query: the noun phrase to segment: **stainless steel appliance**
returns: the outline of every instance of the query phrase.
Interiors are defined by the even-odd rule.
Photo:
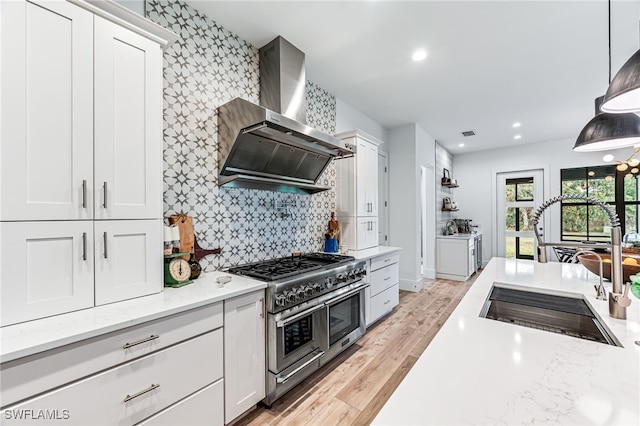
[[[248,264],[230,268],[229,272],[267,281],[266,301],[267,319],[267,389],[264,404],[270,407],[276,400],[338,354],[350,346],[366,332],[364,313],[364,289],[369,286],[362,279],[366,273],[365,262],[356,260],[349,256],[321,253],[309,253]]]
[[[476,271],[480,270],[482,267],[482,234],[474,236],[474,241],[475,255],[476,263]]]
[[[260,69],[260,106],[237,97],[218,108],[219,137],[218,162],[219,173],[218,182],[219,186],[263,189],[299,193],[313,193],[330,189],[331,187],[316,185],[320,176],[335,156],[353,155],[355,147],[347,145],[337,138],[306,125],[305,72],[305,54],[280,36],[259,49]]]

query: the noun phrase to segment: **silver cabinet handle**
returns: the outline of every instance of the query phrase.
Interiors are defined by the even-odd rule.
[[[383,281],[389,281],[387,280],[391,279],[391,277],[387,277],[383,279],[385,280]]]
[[[106,209],[107,207],[107,183],[106,180],[103,184],[103,194],[104,192],[103,199],[103,208]]]
[[[154,390],[160,387],[160,385],[158,384],[151,384],[151,386],[150,387],[132,395],[126,395],[125,399],[124,400],[125,403],[130,401],[144,394]]]
[[[82,236],[83,246],[83,260],[86,261],[87,259],[87,233],[85,232],[84,231]]]
[[[264,299],[262,298],[260,298],[259,303],[261,304],[261,308],[260,317],[263,318],[264,318]]]
[[[127,349],[137,345],[155,340],[159,338],[159,335],[152,335],[148,337],[132,343],[126,343],[123,347],[123,349]]]
[[[384,260],[385,263],[391,261],[391,258],[388,258]]]
[[[87,208],[87,182],[88,181],[84,180],[82,182],[82,208]]]
[[[104,249],[103,254],[104,252],[104,256],[105,260],[108,256],[107,247],[107,234],[106,230],[103,234]]]

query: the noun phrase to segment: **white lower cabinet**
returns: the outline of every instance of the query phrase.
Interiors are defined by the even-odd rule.
[[[399,304],[399,253],[392,253],[386,255],[375,257],[370,260],[368,274],[370,286],[369,291],[370,299],[367,304],[369,308],[366,317],[367,327],[388,313]]]
[[[200,389],[210,384],[213,378],[221,378],[223,369],[222,353],[218,350],[222,345],[222,330],[218,329],[130,362],[63,387],[4,410],[2,414],[5,425],[23,423],[16,417],[26,412],[36,413],[40,410],[59,410],[57,418],[47,420],[47,424],[82,425],[105,424],[134,424],[154,414],[160,410],[191,394],[194,389]]]
[[[0,326],[4,326],[81,309],[92,307],[94,303],[94,290],[93,221],[66,221],[64,222],[0,222]]]
[[[2,393],[2,425],[33,424],[41,420],[43,424],[86,425],[106,425],[134,424],[157,415],[159,424],[165,419],[175,418],[168,410],[193,410],[192,418],[201,418],[207,424],[222,424],[224,399],[222,389],[224,367],[223,338],[223,301],[214,304],[169,316],[6,363],[0,365],[0,385]],[[174,424],[193,424],[180,422]]]
[[[224,379],[221,379],[216,382],[182,400],[139,424],[146,426],[174,426],[178,425],[203,426],[224,425]]]
[[[475,267],[474,238],[437,237],[436,268],[436,277],[460,281],[466,281],[475,271]]]
[[[224,304],[225,323],[224,328],[225,376],[225,423],[228,424],[261,401],[266,396],[266,387],[265,380],[266,372],[264,291],[258,291],[226,300]]]

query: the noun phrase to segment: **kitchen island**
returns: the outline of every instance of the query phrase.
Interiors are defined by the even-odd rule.
[[[552,262],[544,264],[523,260],[493,258],[444,325],[372,422],[377,425],[454,424],[567,424],[578,425],[595,424],[640,425],[640,347],[634,342],[640,340],[640,300],[632,296],[632,304],[627,310],[627,321],[610,318],[608,311],[608,302],[597,300],[593,285],[599,280],[581,265]],[[479,317],[494,282],[510,284],[540,292],[584,294],[584,298],[623,346],[618,347]],[[609,291],[612,285],[605,282]]]

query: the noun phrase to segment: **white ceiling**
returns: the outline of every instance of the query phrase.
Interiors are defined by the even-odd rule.
[[[221,1],[187,0],[190,4],[230,31],[258,48],[280,35],[306,53],[307,78],[387,128],[416,123],[453,154],[521,144],[575,138],[594,113],[593,98],[603,95],[608,85],[608,9],[606,1],[312,1]],[[612,1],[612,59],[613,74],[639,46],[639,1]],[[415,48],[426,48],[429,58],[417,64],[410,59]],[[464,138],[460,132],[474,129],[476,136]],[[522,122],[520,130],[511,128],[514,121]],[[514,140],[514,134],[522,134],[521,140]]]

